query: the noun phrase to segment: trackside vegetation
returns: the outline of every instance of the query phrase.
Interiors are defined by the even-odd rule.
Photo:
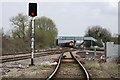
[[[21,52],[30,51],[31,49],[31,26],[32,28],[31,20],[28,16],[21,13],[17,14],[19,15],[13,16],[10,18],[10,23],[12,27],[15,27],[9,31],[11,33],[9,34],[4,32],[4,29],[2,29],[2,53],[5,54]],[[35,49],[47,48],[54,47],[55,45],[55,40],[58,34],[58,31],[55,24],[53,20],[47,17],[43,16],[41,17],[36,17],[34,21],[35,21]]]

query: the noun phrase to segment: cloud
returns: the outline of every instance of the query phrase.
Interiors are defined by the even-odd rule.
[[[101,10],[99,9],[95,9],[91,10],[91,15],[94,16],[99,16],[101,12]]]
[[[118,4],[119,0],[108,0],[109,5],[114,8],[118,8]]]
[[[83,2],[71,3],[65,2],[51,3],[47,2],[49,3],[39,3],[39,7],[38,12],[40,16],[46,16],[50,18],[54,21],[57,26],[59,33],[57,34],[62,35],[84,35],[84,32],[88,26],[95,25],[101,25],[106,27],[104,28],[108,28],[112,30],[112,33],[115,33],[119,30],[115,27],[117,27],[117,9],[114,8],[113,5],[107,2]],[[19,4],[11,3],[5,3],[3,6],[3,13],[2,11],[4,17],[3,22],[3,24],[6,28],[7,29],[11,28],[8,23],[9,23],[9,17],[14,16],[19,12],[23,11],[21,12],[27,13],[27,10],[26,3],[17,3]],[[9,14],[6,12],[11,12]],[[9,11],[11,11],[12,8],[12,12]]]

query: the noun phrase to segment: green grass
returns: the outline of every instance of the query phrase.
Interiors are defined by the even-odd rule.
[[[100,63],[96,63],[96,62],[92,64],[86,64],[83,66],[87,69],[91,69],[100,70],[103,68],[98,64]]]
[[[35,66],[29,69],[33,71],[38,70],[38,67]]]
[[[53,68],[53,66],[37,66],[30,69],[34,71],[38,70],[42,70],[46,68]]]
[[[43,68],[53,68],[53,66],[43,66]]]
[[[90,67],[90,68],[98,70],[101,70],[101,67],[99,66],[94,65]]]

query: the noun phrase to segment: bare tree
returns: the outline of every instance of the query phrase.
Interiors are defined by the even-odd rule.
[[[25,38],[25,34],[27,33],[25,33],[27,26],[28,28],[28,17],[27,16],[22,14],[23,13],[19,13],[17,16],[13,17],[10,18],[10,21],[13,26],[14,26],[15,30],[14,32],[13,30],[14,36],[14,37],[23,38],[24,39]]]

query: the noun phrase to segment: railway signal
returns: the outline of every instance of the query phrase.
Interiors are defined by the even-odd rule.
[[[31,59],[31,64],[29,65],[33,66],[34,64],[34,60],[35,46],[35,32],[34,21],[34,17],[37,16],[37,3],[29,3],[29,16],[33,18],[31,20],[32,25],[32,29],[31,32],[32,30],[31,37],[31,50],[32,54]]]
[[[29,3],[29,16],[33,17],[37,16],[37,3]]]

